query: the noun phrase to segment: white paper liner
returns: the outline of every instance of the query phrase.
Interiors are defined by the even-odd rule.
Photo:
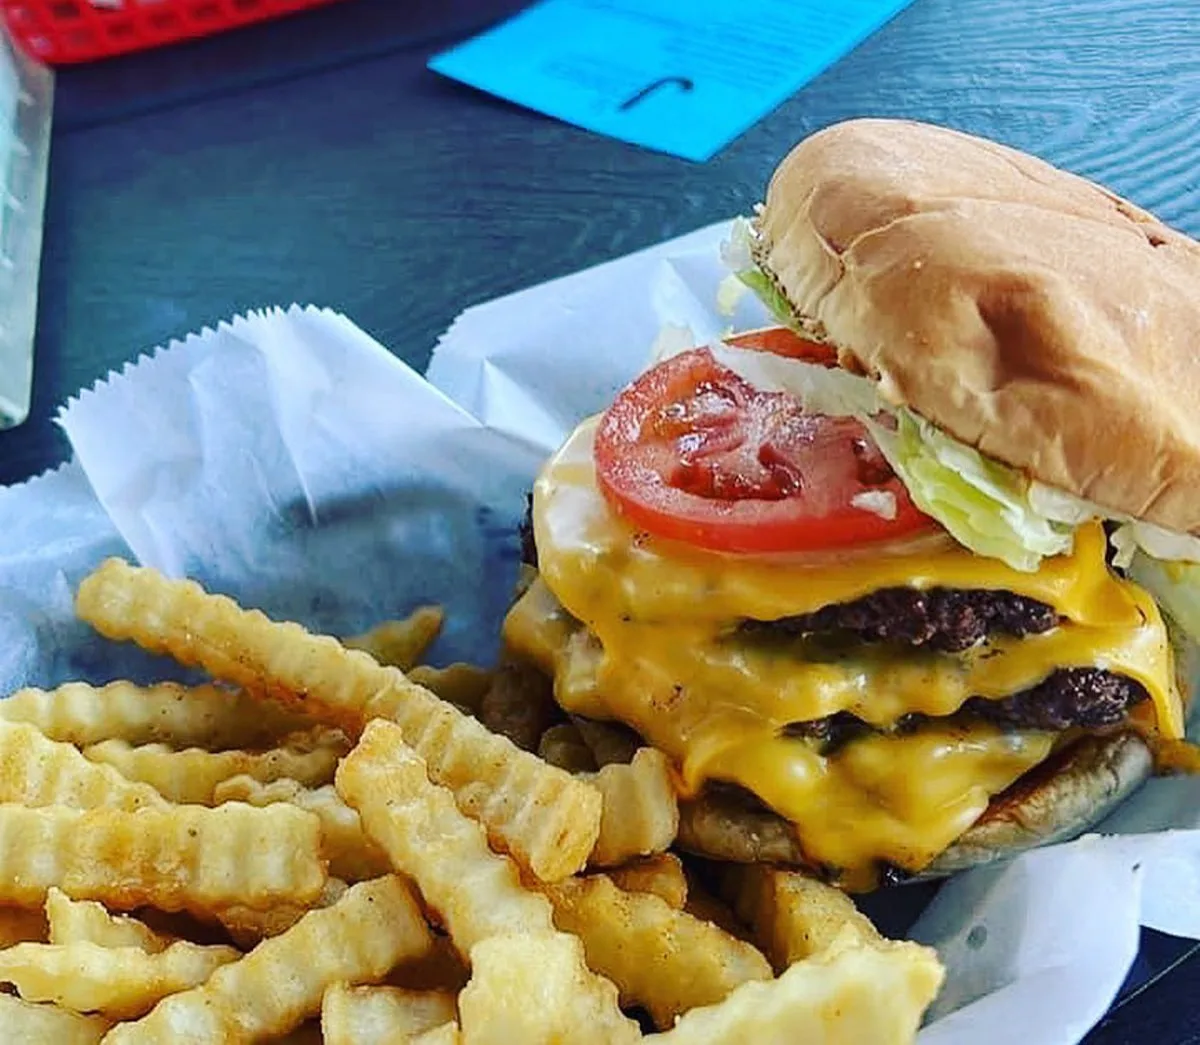
[[[6,689],[79,677],[97,682],[154,668],[128,649],[96,641],[70,619],[70,594],[80,575],[107,555],[124,552],[176,575],[187,574],[246,603],[338,635],[431,600],[447,604],[450,627],[436,659],[490,660],[516,566],[515,524],[539,461],[582,416],[602,408],[618,386],[642,368],[663,322],[687,323],[701,339],[717,335],[732,321],[714,313],[722,223],[618,261],[466,311],[438,345],[427,383],[341,316],[309,308],[253,314],[168,347],[82,394],[61,416],[79,463],[0,495],[0,524],[7,536],[0,562],[0,682]],[[940,948],[949,979],[921,1042],[1075,1043],[1109,1006],[1136,952],[1139,923],[1180,934],[1200,935],[1200,833],[1164,829],[1197,827],[1200,780],[1168,778],[1147,786],[1110,821],[1114,831],[1159,833],[1083,841],[1027,855],[1004,868],[972,871],[943,888],[912,931]],[[765,312],[747,299],[732,322],[742,327],[766,321]]]
[[[263,611],[337,634],[353,633],[380,619],[401,615],[423,601],[447,605],[447,628],[434,658],[490,660],[520,557],[514,533],[537,454],[490,432],[347,320],[331,312],[294,308],[235,319],[150,356],[72,401],[60,420],[101,503],[140,561],[175,576],[187,575]]]

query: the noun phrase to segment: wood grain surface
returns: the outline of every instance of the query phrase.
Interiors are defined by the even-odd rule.
[[[159,52],[61,72],[44,250],[33,416],[22,428],[0,434],[0,482],[17,482],[63,460],[67,447],[53,424],[54,411],[69,395],[156,345],[250,307],[302,301],[340,308],[411,364],[423,367],[438,336],[460,310],[473,303],[615,256],[751,207],[783,152],[806,133],[845,117],[872,114],[929,119],[999,139],[1105,182],[1194,235],[1200,235],[1200,0],[921,0],[704,166],[651,153],[566,126],[440,79],[423,68],[431,52],[519,8],[515,0],[352,0],[282,22]],[[1121,1008],[1088,1040],[1095,1045],[1200,1042],[1200,962],[1190,962]],[[1143,951],[1142,980],[1174,961],[1181,946],[1153,937]]]

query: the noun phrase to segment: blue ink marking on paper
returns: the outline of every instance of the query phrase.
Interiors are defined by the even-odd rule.
[[[710,157],[906,7],[910,0],[697,0],[542,0],[504,23],[430,60],[432,70],[500,97],[576,125],[638,145],[701,162]]]

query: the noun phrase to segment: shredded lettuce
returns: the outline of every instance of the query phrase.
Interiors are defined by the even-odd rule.
[[[1139,550],[1133,557],[1129,570],[1131,578],[1148,591],[1176,624],[1194,641],[1200,642],[1200,564],[1180,561],[1165,562]]]
[[[782,325],[796,330],[796,321],[793,308],[771,280],[757,268],[736,272],[736,277],[756,295]]]
[[[880,399],[876,385],[866,378],[835,367],[827,367],[769,353],[739,348],[725,344],[709,345],[716,360],[738,373],[757,388],[766,391],[783,391],[795,396],[812,412],[834,416],[870,416],[885,408]]]
[[[724,278],[718,286],[716,298],[716,306],[718,314],[727,318],[733,316],[739,304],[745,295],[750,292],[750,288],[734,273]]]
[[[872,418],[862,418],[919,508],[939,521],[959,542],[977,553],[1001,560],[1016,570],[1034,572],[1043,557],[1071,551],[1074,527],[1046,519],[1035,511],[1029,503],[1026,481],[1017,472],[987,459],[970,447],[965,446],[902,407],[896,414],[897,429],[894,433]]]
[[[1120,530],[1129,530],[1134,543],[1148,554],[1158,559],[1200,562],[1200,539],[1188,534],[1177,533],[1144,521],[1127,518]]]
[[[781,324],[796,330],[795,311],[786,297],[779,292],[774,283],[757,265],[754,259],[752,245],[757,234],[751,221],[743,217],[737,217],[731,226],[730,239],[721,244],[721,259],[733,275],[733,279],[755,294]],[[729,280],[722,282],[718,290],[718,310],[724,315],[731,315],[739,298]]]
[[[739,215],[732,222],[729,239],[722,242],[720,246],[720,257],[726,268],[735,273],[757,267],[753,253],[753,244],[758,235],[751,219]]]

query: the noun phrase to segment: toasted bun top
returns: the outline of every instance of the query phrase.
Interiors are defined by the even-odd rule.
[[[1107,190],[1015,150],[946,129],[905,121],[859,120],[836,125],[801,142],[773,176],[760,222],[758,258],[812,335],[837,345],[843,365],[875,376],[887,401],[907,406],[967,444],[1054,487],[1177,531],[1200,532],[1200,245]]]

